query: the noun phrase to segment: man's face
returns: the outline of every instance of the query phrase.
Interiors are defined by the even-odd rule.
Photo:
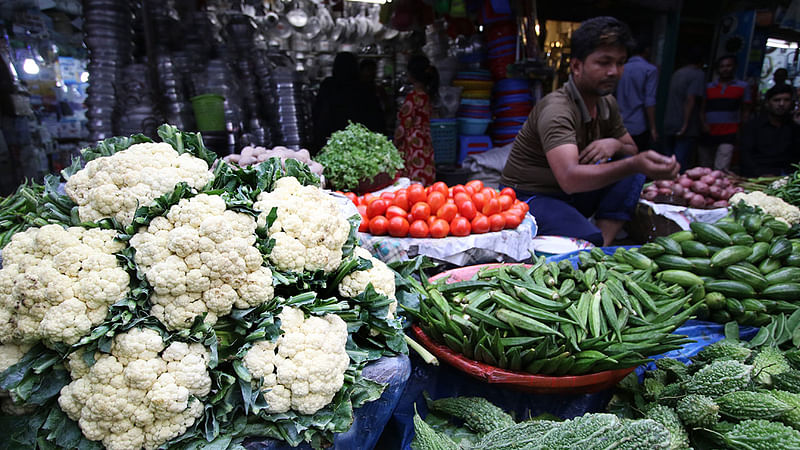
[[[767,102],[766,107],[769,114],[776,116],[783,116],[789,113],[792,105],[792,101],[790,93],[782,93],[772,96]]]
[[[603,46],[588,55],[584,61],[573,59],[571,66],[573,78],[579,90],[593,93],[599,96],[609,95],[614,91],[623,71],[627,55],[625,48],[615,46]]]
[[[717,71],[721,79],[727,80],[733,78],[736,66],[735,61],[731,58],[726,58],[719,62]]]

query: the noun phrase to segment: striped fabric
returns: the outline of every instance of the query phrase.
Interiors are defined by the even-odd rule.
[[[743,104],[751,102],[750,89],[748,85],[744,81],[734,80],[727,84],[723,84],[716,81],[709,83],[706,88],[706,120],[710,129],[710,135],[715,136],[719,136],[733,134],[737,132],[741,121],[740,114],[741,108]]]

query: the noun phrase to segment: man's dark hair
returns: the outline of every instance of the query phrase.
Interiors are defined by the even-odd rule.
[[[589,19],[581,23],[580,27],[572,34],[571,43],[571,57],[583,61],[593,52],[599,48],[605,46],[615,46],[622,47],[629,53],[635,44],[628,26],[624,23],[615,18],[607,16],[602,16]]]
[[[728,59],[732,60],[735,67],[737,64],[737,58],[735,55],[731,54],[724,54],[717,59],[715,63],[715,67],[719,67],[720,64],[724,61]]]
[[[792,94],[792,87],[787,84],[783,84],[781,85],[776,85],[766,91],[765,96],[766,100],[770,99],[776,95],[783,94]]]
[[[777,75],[780,72],[784,74],[784,76],[788,78],[788,70],[785,68],[778,68],[773,72],[773,76]]]

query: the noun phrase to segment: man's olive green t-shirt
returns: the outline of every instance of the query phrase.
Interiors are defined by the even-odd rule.
[[[549,165],[545,155],[547,151],[564,144],[575,144],[581,153],[591,141],[606,138],[620,138],[627,133],[615,99],[611,94],[598,98],[596,118],[592,118],[571,78],[564,86],[546,96],[536,104],[516,138],[502,173],[501,182],[520,191],[553,194],[563,193]]]

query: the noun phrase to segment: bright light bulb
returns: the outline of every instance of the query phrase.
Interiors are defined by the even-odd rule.
[[[39,73],[40,69],[39,67],[34,60],[30,58],[26,58],[23,63],[23,71],[28,74],[33,75],[35,75]]]
[[[538,35],[540,34],[540,26],[537,22],[534,27],[535,34]]]
[[[80,79],[81,83],[87,83],[89,80],[89,74],[87,71],[83,71],[80,76]]]
[[[478,30],[480,32],[482,32],[484,27],[482,26],[484,25],[479,25]]]

